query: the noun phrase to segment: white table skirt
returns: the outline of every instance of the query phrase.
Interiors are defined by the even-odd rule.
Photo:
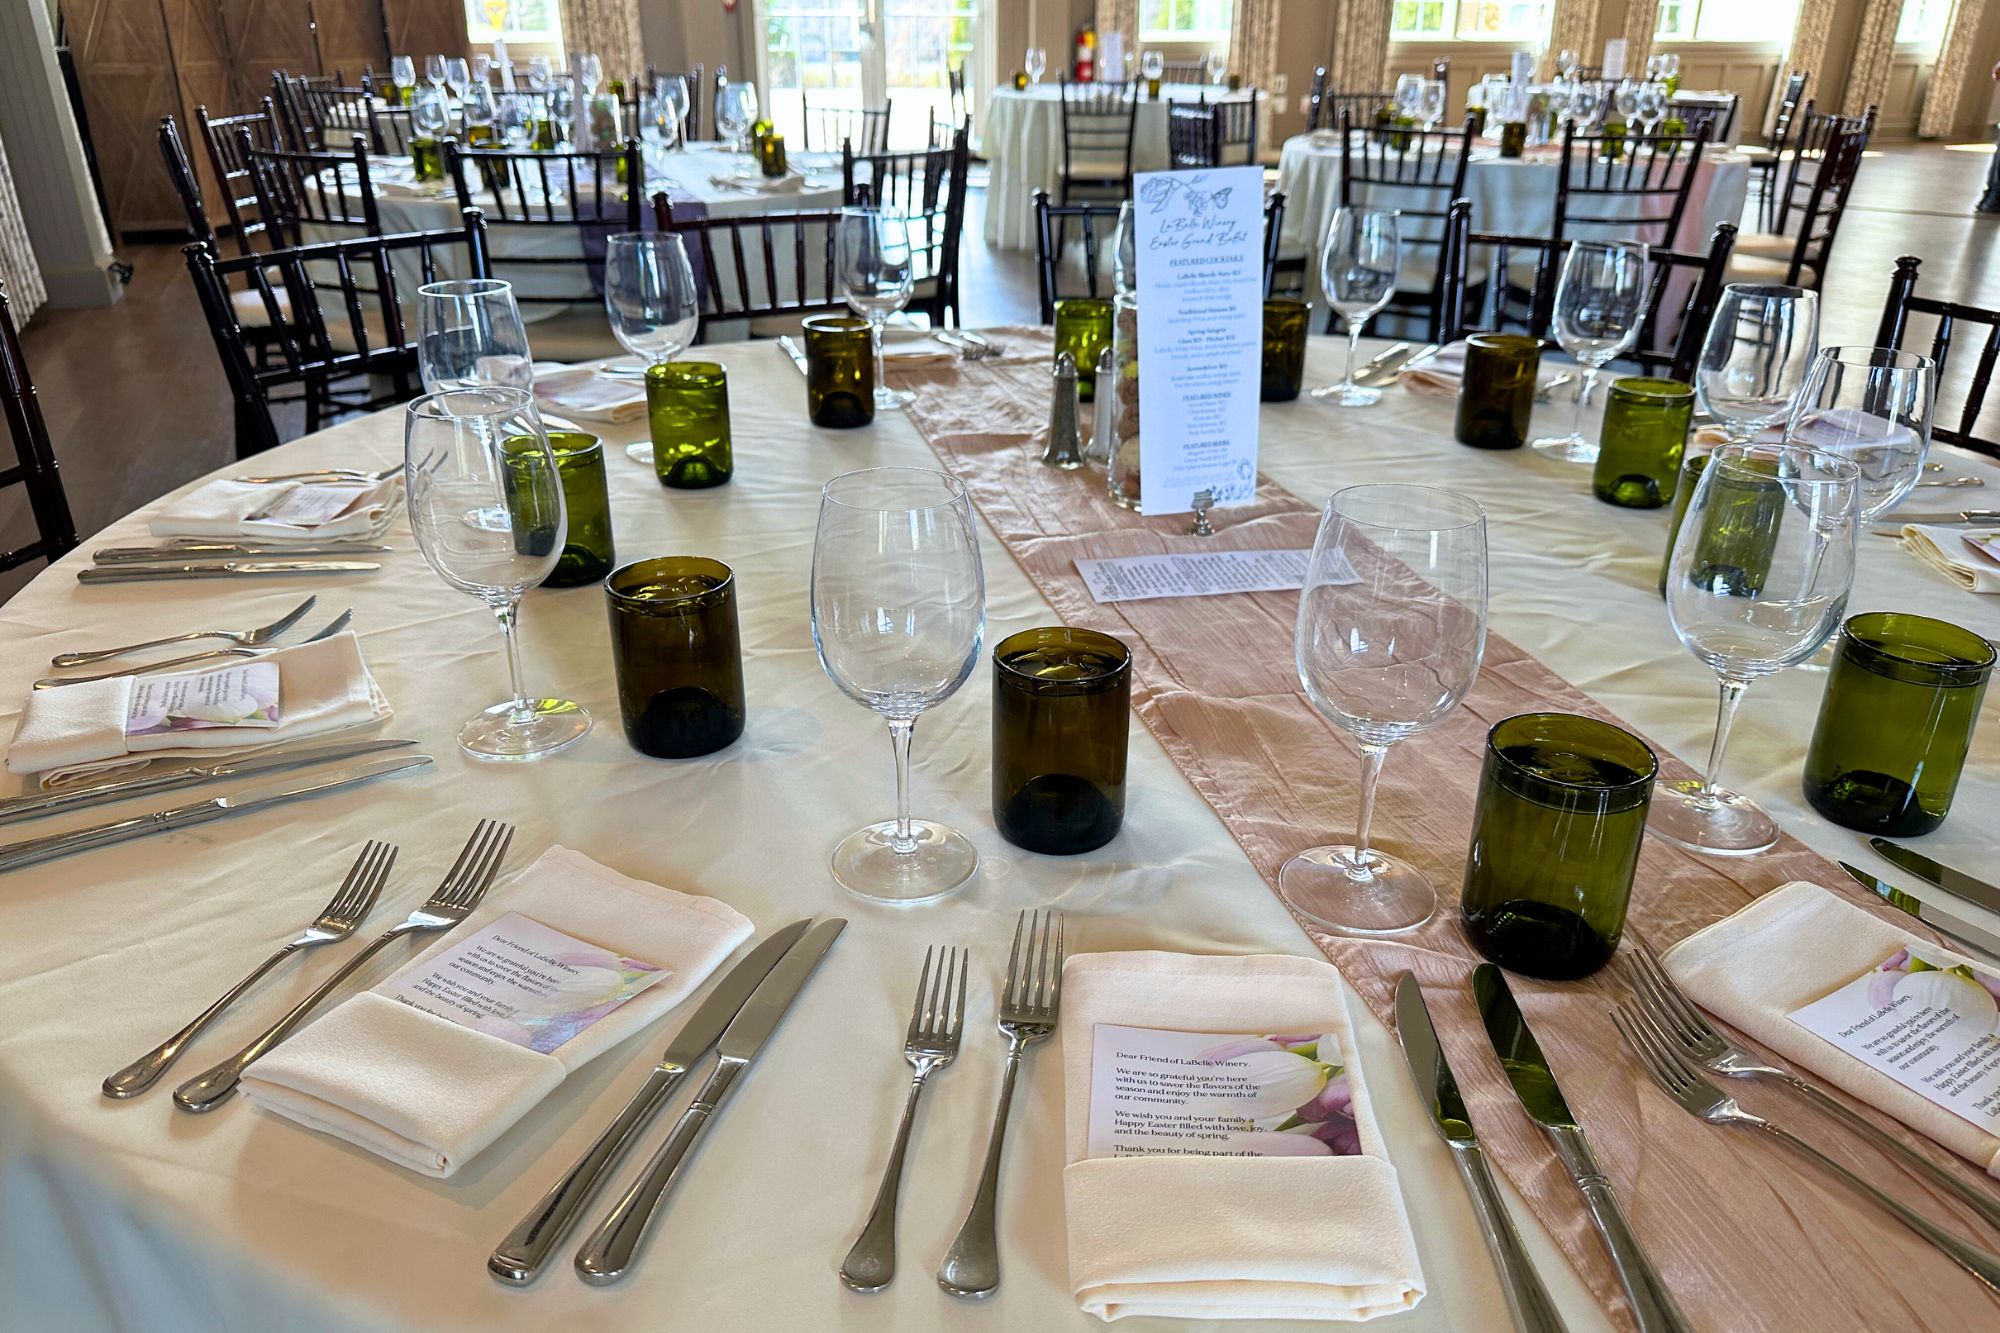
[[[808,428],[802,379],[775,346],[715,348],[731,372],[738,473],[715,491],[667,492],[614,446],[608,457],[620,559],[690,551],[724,558],[737,570],[750,709],[747,735],[729,751],[695,762],[650,761],[627,749],[619,727],[602,594],[593,587],[530,594],[522,622],[529,683],[585,702],[597,727],[571,751],[534,765],[487,767],[460,756],[451,738],[467,714],[502,695],[506,676],[491,614],[429,572],[400,524],[383,572],[351,579],[79,587],[80,551],[0,607],[0,677],[17,698],[56,652],[210,625],[260,624],[314,590],[323,616],[351,605],[366,654],[396,712],[387,732],[422,739],[434,770],[0,876],[0,1327],[31,1329],[533,1330],[628,1327],[699,1330],[1088,1330],[1067,1289],[1061,1186],[1061,1064],[1053,1047],[1036,1051],[1019,1088],[1000,1195],[1004,1286],[987,1305],[958,1304],[930,1279],[969,1201],[1000,1074],[992,1010],[1017,909],[1051,905],[1069,912],[1072,948],[1315,953],[1241,852],[1147,732],[1133,726],[1126,828],[1102,851],[1067,860],[1024,854],[999,840],[989,815],[989,669],[918,726],[914,808],[965,830],[985,857],[980,879],[946,903],[899,912],[845,898],[825,870],[836,839],[893,809],[892,765],[881,722],[826,681],[809,640],[807,588],[818,485],[838,471],[935,461],[900,415],[853,433]],[[665,1023],[579,1072],[451,1181],[425,1179],[236,1102],[200,1118],[171,1109],[170,1087],[241,1043],[335,968],[346,947],[310,954],[239,1004],[160,1086],[134,1102],[106,1102],[97,1084],[194,1013],[318,909],[366,837],[400,843],[399,869],[365,933],[382,929],[428,893],[479,816],[516,822],[515,868],[558,840],[627,873],[731,901],[765,932],[807,913],[841,913],[852,923],[703,1144],[624,1285],[594,1290],[574,1280],[566,1251],[533,1290],[503,1289],[484,1272],[484,1256],[624,1103],[674,1026]],[[1675,641],[1654,588],[1667,515],[1614,509],[1591,499],[1585,471],[1526,450],[1495,455],[1450,442],[1450,402],[1392,390],[1376,409],[1340,413],[1308,399],[1262,409],[1265,468],[1309,499],[1354,481],[1429,480],[1477,494],[1491,515],[1493,626],[1684,757],[1705,753],[1713,722],[1714,677]],[[1421,1306],[1382,1327],[1437,1333],[1505,1328],[1500,1292],[1463,1193],[1384,1028],[1357,1007],[1358,1033],[1430,1286]],[[834,1274],[873,1197],[906,1083],[899,1046],[924,945],[969,944],[976,964],[964,1052],[927,1093],[904,1180],[900,1278],[879,1297],[847,1293]],[[1826,677],[1795,670],[1756,686],[1738,723],[1726,774],[1814,847],[1888,873],[1859,837],[1812,815],[1799,796],[1799,766]],[[2000,635],[2000,601],[1960,592],[1881,539],[1865,538],[1853,608],[1913,610]],[[2000,861],[2000,692],[1990,696],[1955,813],[1924,850],[1970,869]],[[396,412],[339,426],[259,459],[258,470],[388,463],[400,456]],[[988,643],[1052,616],[1002,547],[988,538]],[[1576,1333],[1607,1325],[1533,1224],[1529,1240]],[[1314,383],[1337,374],[1341,346],[1315,338],[1307,365]],[[1408,825],[1392,803],[1377,812],[1376,836],[1393,851]],[[144,510],[96,537],[92,547],[142,539]],[[2000,471],[1942,449],[1952,470]],[[408,954],[394,950],[366,973],[378,979]],[[642,435],[644,424],[611,430],[613,446]]]

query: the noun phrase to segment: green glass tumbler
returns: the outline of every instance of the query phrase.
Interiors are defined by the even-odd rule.
[[[1053,627],[1025,630],[1003,640],[994,651],[992,799],[995,824],[1008,841],[1029,851],[1060,855],[1083,853],[1106,844],[1120,831],[1124,808],[1130,692],[1130,653],[1115,637],[1084,629]]]
[[[716,362],[664,362],[648,367],[645,378],[651,438],[654,449],[656,474],[663,485],[692,490],[725,484],[734,473],[726,370]]]
[[[1069,351],[1075,359],[1078,375],[1079,400],[1085,402],[1094,401],[1096,368],[1102,350],[1111,346],[1114,308],[1112,300],[1091,298],[1072,298],[1056,302],[1053,357]]]
[[[1664,598],[1672,560],[1673,547],[1685,517],[1690,501],[1711,454],[1704,452],[1683,454],[1673,498],[1673,510],[1670,521],[1658,581],[1658,591]]]
[[[807,378],[809,420],[816,426],[840,429],[870,425],[875,415],[875,367],[871,327],[868,321],[853,316],[828,314],[806,317],[802,322]]]
[[[1499,140],[1499,157],[1503,159],[1518,159],[1523,157],[1527,138],[1527,124],[1521,121],[1503,122]]]
[[[567,514],[566,540],[559,560],[542,587],[571,587],[599,581],[615,567],[615,552],[602,443],[596,435],[573,431],[549,431],[548,442],[555,457]]]
[[[1454,437],[1463,444],[1485,449],[1513,449],[1526,444],[1536,388],[1541,345],[1538,339],[1525,335],[1488,333],[1469,336],[1455,418]]]
[[[1272,298],[1264,301],[1260,400],[1267,402],[1295,401],[1301,391],[1311,307],[1306,301],[1284,298]]]
[[[1609,389],[1600,434],[1600,448],[1593,472],[1592,491],[1598,500],[1624,508],[1657,508],[1673,501],[1696,400],[1691,385],[1668,379],[1629,377],[1615,380]]]
[[[605,579],[615,671],[626,738],[635,750],[654,757],[685,758],[713,753],[733,743],[743,732],[746,710],[733,572],[722,562],[700,557],[660,557],[623,566]]]
[[[408,142],[416,182],[442,181],[444,177],[442,149],[439,140],[431,136],[414,136]]]
[[[1735,458],[1703,468],[1704,478],[1695,485],[1708,484],[1716,493],[1687,574],[1696,585],[1730,596],[1756,597],[1768,576],[1788,503],[1784,486],[1778,479],[1776,461],[1762,458]],[[1670,544],[1667,558],[1671,567],[1673,548]]]
[[[1592,718],[1560,713],[1528,713],[1495,723],[1487,738],[1462,895],[1461,922],[1469,941],[1483,956],[1507,970],[1545,979],[1568,980],[1590,975],[1611,959],[1621,936],[1644,833],[1657,764],[1650,747],[1619,727]]]
[[[1932,832],[1946,819],[1965,762],[1996,652],[1985,638],[1946,622],[1908,613],[1878,612],[1855,615],[1844,623],[1805,764],[1802,790],[1813,807],[1836,824],[1871,834],[1908,837]]]

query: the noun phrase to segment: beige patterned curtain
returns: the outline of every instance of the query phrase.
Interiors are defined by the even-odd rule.
[[[1658,0],[1629,0],[1623,30],[1620,34],[1626,42],[1625,70],[1628,76],[1633,76],[1645,70],[1645,63],[1651,54],[1658,20]]]
[[[1830,45],[1832,21],[1840,0],[1801,0],[1790,45],[1779,71],[1803,71],[1808,75],[1804,97],[1817,100],[1820,77],[1825,70]]]
[[[1539,67],[1539,78],[1553,78],[1558,53],[1565,49],[1577,52],[1581,63],[1597,65],[1601,50],[1598,39],[1599,0],[1556,0],[1548,42]]]
[[[1096,0],[1094,26],[1101,40],[1104,33],[1115,32],[1122,34],[1124,51],[1137,56],[1138,0]]]
[[[1383,90],[1385,84],[1390,26],[1393,5],[1392,0],[1343,0],[1334,17],[1333,47],[1329,65],[1330,92],[1370,92]]]
[[[1956,121],[1958,106],[1965,83],[1973,74],[1972,62],[1986,0],[1956,0],[1949,19],[1946,37],[1926,91],[1918,129],[1919,137],[1934,138],[1950,135]],[[1979,82],[1985,84],[1985,70],[1979,70]]]
[[[594,53],[601,57],[606,78],[622,78],[642,72],[645,64],[637,0],[561,0],[561,21],[564,48],[572,56]]]
[[[1269,90],[1277,71],[1278,34],[1281,0],[1236,0],[1231,41],[1228,54],[1230,70],[1241,74],[1246,85]]]
[[[4,282],[13,318],[17,325],[23,324],[47,299],[38,263],[26,231],[22,207],[14,187],[4,145],[0,142],[0,282]]]
[[[1860,116],[1869,104],[1880,104],[1886,96],[1891,75],[1896,33],[1904,0],[1871,0],[1865,7],[1852,54],[1842,111],[1849,116]]]

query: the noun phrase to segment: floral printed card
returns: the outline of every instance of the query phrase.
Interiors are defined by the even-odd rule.
[[[670,975],[666,969],[622,956],[574,938],[518,913],[509,913],[436,955],[423,970],[396,979],[382,990],[390,998],[445,1019],[547,1055],[651,985]]]
[[[1990,1134],[2000,1135],[2000,975],[1949,957],[1918,943],[1896,952],[1875,969],[1789,1015],[1790,1019],[1899,1083]]]
[[[280,722],[280,667],[272,661],[254,661],[246,664],[195,673],[135,678],[125,725],[126,737],[149,736],[221,728],[276,728]]]
[[[1240,1035],[1185,1032],[1099,1024],[1094,1031],[1088,1153],[1091,1158],[1157,1154],[1228,1156],[1300,1156],[1357,1155],[1361,1150],[1342,1050],[1336,1035],[1307,1033]]]

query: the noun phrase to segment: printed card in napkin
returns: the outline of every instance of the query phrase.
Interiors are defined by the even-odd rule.
[[[1317,960],[1285,956],[1210,956],[1133,952],[1073,956],[1065,965],[1062,1027],[1066,1132],[1064,1187],[1071,1289],[1083,1309],[1106,1320],[1138,1315],[1209,1319],[1305,1319],[1358,1321],[1412,1308],[1426,1289],[1398,1182],[1377,1127],[1347,1014],[1344,983],[1335,968]],[[1326,1066],[1337,1055],[1352,1132],[1323,1154],[1270,1156],[1143,1155],[1094,1157],[1089,1152],[1094,1055],[1100,1026],[1224,1034],[1311,1034],[1312,1058],[1273,1054],[1269,1059],[1301,1066],[1294,1074],[1332,1077]],[[1308,1127],[1297,1138],[1319,1139]]]
[[[226,479],[213,481],[164,504],[150,521],[151,532],[160,538],[249,539],[270,543],[364,540],[378,534],[387,522],[401,494],[402,478],[395,476],[381,482],[291,483],[252,484]]]
[[[559,845],[489,892],[479,911],[378,986],[349,998],[250,1068],[241,1085],[247,1100],[266,1111],[336,1137],[430,1177],[447,1178],[519,1120],[573,1071],[670,1012],[752,934],[752,924],[727,904],[629,878]],[[546,1051],[453,1021],[396,998],[408,979],[430,972],[433,960],[510,913],[656,970],[660,975],[610,1011]]]
[[[1701,1007],[1797,1065],[1838,1086],[1996,1176],[2000,1176],[2000,1139],[1843,1051],[1790,1017],[1794,1012],[1881,968],[1899,951],[1915,945],[1928,955],[1966,962],[1811,882],[1793,881],[1758,898],[1744,908],[1681,941],[1663,955],[1668,972]]]

